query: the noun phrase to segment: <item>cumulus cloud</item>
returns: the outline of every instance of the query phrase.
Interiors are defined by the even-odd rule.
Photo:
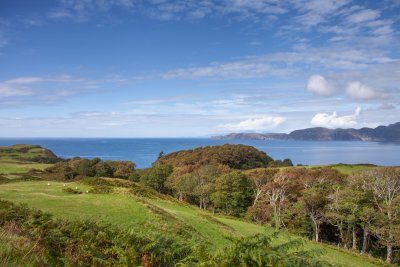
[[[368,100],[372,99],[383,98],[387,95],[374,90],[370,87],[358,81],[353,81],[355,82],[349,82],[346,88],[346,94],[350,97],[356,99]]]
[[[352,127],[357,124],[356,118],[360,115],[361,109],[362,108],[358,107],[357,108],[354,113],[354,114],[342,116],[338,116],[336,112],[331,113],[333,114],[322,113],[318,113],[312,118],[311,123],[312,125],[320,127],[335,128],[347,128]]]
[[[261,116],[263,117],[252,118],[236,123],[222,124],[219,126],[228,130],[237,131],[261,131],[270,130],[275,128],[280,125],[286,120],[284,117],[274,116]]]
[[[333,86],[322,76],[320,75],[313,75],[311,76],[310,76],[306,86],[306,90],[320,96],[329,96],[333,94],[334,90]]]

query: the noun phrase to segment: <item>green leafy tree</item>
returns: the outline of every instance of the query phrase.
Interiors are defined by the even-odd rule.
[[[166,182],[166,186],[171,189],[177,194],[179,202],[180,201],[186,201],[188,196],[193,194],[196,184],[192,174],[190,173],[185,173],[187,174],[179,175],[173,174],[168,177]]]
[[[207,209],[210,202],[210,198],[215,189],[215,180],[217,176],[223,173],[227,173],[230,171],[229,167],[220,165],[219,166],[209,165],[204,165],[193,171],[193,177],[196,183],[193,194],[199,199],[199,209]]]
[[[211,196],[211,200],[213,204],[216,209],[228,214],[236,216],[242,215],[251,204],[253,199],[253,192],[251,182],[242,172],[238,171],[233,171],[233,172],[219,176],[215,182],[215,192]]]
[[[306,190],[303,195],[300,199],[300,202],[305,212],[309,217],[313,224],[314,240],[319,243],[320,240],[321,224],[326,221],[325,215],[326,207],[327,203],[328,205],[328,200],[324,191],[319,188],[314,187]]]
[[[352,242],[352,248],[357,250],[357,237],[356,233],[359,222],[360,214],[365,196],[363,192],[350,187],[339,187],[339,186],[335,188],[335,192],[328,197],[332,202],[328,204],[327,208],[326,217],[328,220],[330,222],[338,228],[340,241],[347,248],[347,241],[345,237],[345,231],[351,232]]]
[[[113,172],[112,168],[108,163],[104,161],[100,161],[94,166],[95,176],[98,177],[111,177],[113,176]]]
[[[140,183],[145,185],[151,187],[160,193],[165,192],[165,184],[169,175],[171,175],[171,174],[173,170],[172,166],[168,165],[158,165],[160,166],[155,166],[149,169],[142,175],[140,179]]]

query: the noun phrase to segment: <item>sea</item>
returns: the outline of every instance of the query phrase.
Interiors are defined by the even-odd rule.
[[[58,156],[65,159],[77,156],[84,158],[91,158],[98,157],[105,160],[126,160],[133,161],[137,168],[146,168],[151,166],[161,151],[165,153],[196,148],[206,146],[213,146],[227,144],[240,144],[249,145],[265,152],[274,159],[291,159],[294,164],[313,165],[338,164],[338,163],[351,164],[357,164],[366,163],[384,166],[400,166],[400,143],[345,141],[295,141],[287,140],[283,141],[277,140],[218,140],[207,138],[0,138],[0,146],[6,146],[14,144],[31,144],[40,145],[51,150]]]

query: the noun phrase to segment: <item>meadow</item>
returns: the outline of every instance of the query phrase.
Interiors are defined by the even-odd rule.
[[[202,242],[209,242],[211,250],[222,249],[231,242],[229,236],[244,236],[259,233],[271,233],[274,229],[251,223],[232,217],[216,215],[186,204],[182,204],[172,199],[144,198],[126,194],[124,188],[115,188],[113,193],[107,194],[84,193],[91,187],[78,182],[68,183],[64,186],[62,182],[33,181],[9,183],[0,185],[0,199],[21,203],[26,203],[30,206],[55,215],[60,218],[76,220],[89,219],[114,224],[132,231],[143,231],[143,229],[155,231],[161,234],[176,234],[173,232],[181,230],[189,232],[193,243]],[[328,245],[318,244],[305,239],[304,250],[318,250],[323,253],[319,258],[337,266],[380,266],[385,264],[377,260]],[[64,187],[77,188],[83,191],[83,194],[70,194],[63,191]],[[285,241],[299,237],[286,234],[277,241]]]

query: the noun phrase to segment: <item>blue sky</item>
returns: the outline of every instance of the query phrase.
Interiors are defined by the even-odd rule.
[[[349,128],[374,127],[400,121],[400,51],[399,38],[400,0],[366,1],[336,0],[237,0],[227,1],[205,0],[168,1],[164,0],[81,0],[37,1],[2,0],[0,6],[0,137],[198,137],[235,132],[289,132],[296,129],[318,126],[333,128]]]

